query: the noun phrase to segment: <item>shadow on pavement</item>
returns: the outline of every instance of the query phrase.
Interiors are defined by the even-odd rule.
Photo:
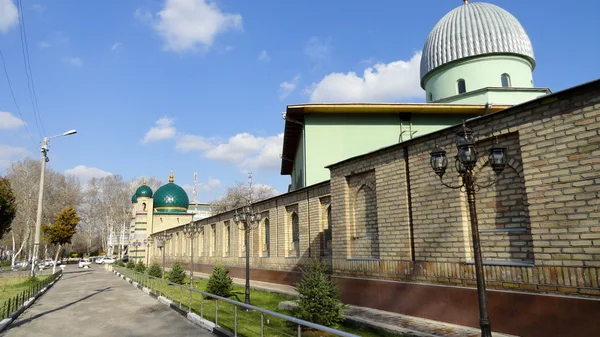
[[[25,324],[30,322],[36,319],[51,313],[62,310],[82,301],[83,301],[103,292],[111,291],[112,287],[105,287],[107,288],[95,290],[95,292],[79,299],[56,308],[55,309],[44,312],[23,320],[11,325],[10,328],[18,327]]]

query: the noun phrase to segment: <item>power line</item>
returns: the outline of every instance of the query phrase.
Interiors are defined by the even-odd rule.
[[[13,100],[14,103],[17,109],[18,114],[20,115],[22,120],[25,121],[25,119],[22,114],[19,106],[16,99],[14,92],[6,66],[5,60],[3,56],[2,50],[0,48],[0,57],[2,61],[4,71],[8,84]],[[35,141],[35,140],[27,127],[26,123],[24,126],[31,139],[37,147],[39,143]]]
[[[20,19],[19,17],[20,34],[23,59],[25,68],[25,72],[27,77],[27,81],[30,99],[33,107],[34,117],[35,123],[41,138],[45,134],[37,100],[33,78],[33,74],[31,68],[29,56],[25,25],[24,12],[22,6],[22,1],[18,0],[17,2],[19,9]]]

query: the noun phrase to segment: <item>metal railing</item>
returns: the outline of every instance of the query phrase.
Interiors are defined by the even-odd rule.
[[[5,301],[0,308],[0,319],[4,319],[9,317],[18,310],[30,299],[49,284],[58,278],[58,276],[62,274],[62,270],[60,270],[55,273],[40,281],[33,283],[24,290],[12,297]]]
[[[225,328],[230,331],[236,336],[258,336],[262,337],[279,336],[301,337],[304,331],[314,330],[324,332],[334,336],[349,337],[359,337],[353,334],[316,324],[279,313],[219,296],[178,284],[173,283],[165,279],[150,276],[123,267],[113,266],[114,270],[128,277],[134,282],[148,289],[155,294],[171,301],[172,305],[188,312],[197,314],[202,319],[213,323],[220,328]]]

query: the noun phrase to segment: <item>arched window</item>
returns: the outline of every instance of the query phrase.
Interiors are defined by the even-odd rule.
[[[501,81],[502,87],[511,87],[511,85],[510,76],[507,74],[505,73],[501,75]]]
[[[325,231],[325,247],[327,257],[332,255],[332,222],[331,211],[331,207],[330,205],[327,209],[327,228]]]
[[[265,256],[269,256],[270,246],[270,225],[269,220],[267,217],[264,221],[264,254]]]
[[[433,97],[431,91],[428,96],[428,100],[431,101],[433,101]]]
[[[292,251],[290,255],[296,254],[294,255],[298,257],[300,256],[300,238],[299,223],[299,219],[297,213],[293,212],[291,216],[292,228]]]
[[[466,92],[466,84],[464,79],[460,79],[457,81],[458,93],[459,94],[461,94]]]
[[[146,206],[147,207],[146,203],[142,203],[142,209],[145,213],[146,210]]]

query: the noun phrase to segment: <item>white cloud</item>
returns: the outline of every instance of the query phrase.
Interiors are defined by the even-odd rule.
[[[324,39],[319,37],[311,37],[308,41],[304,48],[304,52],[312,61],[317,62],[321,62],[327,59],[331,52],[331,38]]]
[[[141,8],[139,8],[135,10],[134,15],[135,18],[143,22],[148,22],[152,20],[153,19],[153,15],[152,14],[149,10]]]
[[[0,0],[0,33],[6,33],[14,26],[18,24],[19,20],[19,14],[17,8],[12,0]]]
[[[197,186],[197,196],[201,192],[210,192],[217,189],[222,186],[221,185],[221,181],[217,179],[215,179],[209,178],[207,182],[199,183]],[[186,184],[182,186],[182,187],[187,193],[190,198],[190,200],[193,200],[193,192],[194,186],[190,184]]]
[[[80,67],[82,67],[84,64],[83,60],[81,58],[77,57],[66,57],[68,58],[63,58],[63,61],[73,66]]]
[[[136,18],[145,21],[154,21],[153,26],[158,33],[165,41],[164,49],[179,52],[194,50],[201,46],[207,48],[212,45],[217,35],[229,30],[242,30],[242,16],[238,14],[224,13],[218,7],[216,3],[210,0],[166,0],[164,8],[156,14],[156,20],[153,20],[152,14],[146,10],[137,9],[135,13]]]
[[[8,167],[13,160],[18,160],[24,156],[29,154],[28,150],[24,148],[5,145],[0,144],[0,169],[4,169]]]
[[[35,11],[39,13],[43,13],[46,9],[46,6],[39,4],[34,4],[30,7]]]
[[[42,49],[44,49],[52,47],[52,44],[50,42],[46,41],[41,41],[38,43],[38,47]]]
[[[211,140],[201,136],[184,134],[178,140],[176,144],[176,149],[181,151],[186,152],[194,150],[207,150],[213,147]]]
[[[111,50],[113,51],[117,51],[122,45],[122,43],[121,42],[117,42],[115,43],[111,46]]]
[[[386,64],[379,63],[365,69],[362,77],[353,72],[343,73],[332,73],[326,76],[319,82],[306,89],[305,92],[310,95],[310,102],[373,102],[394,101],[423,96],[423,92],[420,86],[420,67],[421,51],[415,53],[411,59],[407,61],[400,60]]]
[[[299,74],[294,77],[290,82],[286,81],[281,83],[280,86],[279,92],[280,92],[279,98],[282,100],[288,97],[296,88],[301,75]]]
[[[271,60],[271,58],[267,52],[266,50],[262,50],[259,54],[258,59],[259,61],[263,61],[267,62]]]
[[[145,135],[141,142],[145,144],[152,141],[156,141],[169,139],[174,137],[176,133],[176,129],[173,125],[174,120],[166,117],[164,117],[156,121],[156,126],[151,128]]]
[[[225,142],[220,142],[216,139],[193,135],[185,135],[180,137],[176,145],[176,149],[186,152],[194,150],[202,152],[204,157],[236,165],[243,171],[256,168],[265,169],[275,169],[279,167],[281,153],[283,142],[283,133],[275,136],[263,137],[255,136],[249,133],[240,133],[231,137]]]
[[[279,165],[283,142],[283,134],[267,137],[258,137],[248,133],[241,133],[229,138],[228,142],[219,144],[210,150],[204,153],[204,157],[235,164],[243,171],[256,168],[265,169],[276,169]]]
[[[98,168],[93,167],[89,167],[82,165],[78,165],[73,168],[65,170],[65,174],[70,175],[76,176],[82,181],[87,181],[93,178],[100,178],[112,175],[112,173],[103,170]]]
[[[25,125],[26,123],[22,120],[21,119],[16,117],[9,112],[6,112],[0,111],[0,130],[4,129],[5,130],[18,128]]]

